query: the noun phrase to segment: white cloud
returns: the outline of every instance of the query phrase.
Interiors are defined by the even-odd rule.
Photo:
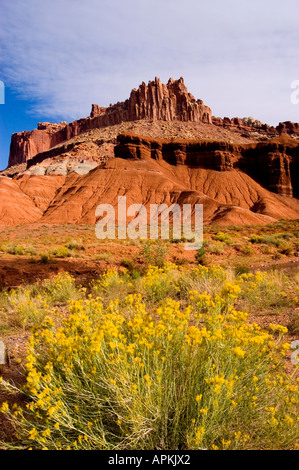
[[[276,125],[280,119],[298,121],[299,107],[290,104],[291,81],[299,78],[297,21],[299,9],[297,0],[286,0],[282,3],[277,0],[225,0],[212,0],[208,2],[196,0],[125,0],[50,0],[39,1],[35,0],[1,0],[0,62],[3,82],[15,88],[24,98],[29,97],[36,103],[32,112],[54,119],[71,120],[88,115],[92,103],[105,105],[126,99],[132,88],[157,76],[166,81],[171,76],[175,78],[184,77],[186,84],[195,97],[203,99],[216,116],[238,116],[253,115],[259,119]]]

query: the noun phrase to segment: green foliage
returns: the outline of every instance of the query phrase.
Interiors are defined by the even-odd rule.
[[[221,255],[224,251],[224,246],[222,242],[217,242],[215,243],[210,243],[208,249],[209,253],[216,255]]]
[[[195,260],[196,260],[198,264],[204,265],[206,262],[206,257],[205,248],[203,245],[202,247],[198,249],[195,256]]]
[[[293,252],[293,245],[291,243],[287,242],[282,242],[280,246],[278,251],[283,254],[287,256],[291,256]]]
[[[244,245],[241,249],[241,253],[245,256],[249,256],[251,255],[253,251],[251,246],[249,245]]]
[[[44,253],[43,252],[40,256],[41,261],[44,265],[45,264],[49,263],[50,259],[48,254]]]
[[[83,243],[82,245],[82,241],[72,240],[68,242],[67,242],[65,246],[68,250],[85,250],[85,247]]]
[[[163,269],[153,265],[139,280],[132,279],[127,272],[108,271],[97,281],[90,295],[75,286],[73,278],[66,273],[27,289],[25,297],[37,306],[37,302],[62,300],[60,295],[65,292],[63,316],[45,306],[48,315],[38,322],[29,340],[26,364],[26,383],[22,390],[26,397],[26,409],[3,402],[1,409],[17,431],[15,441],[4,443],[1,447],[26,449],[138,450],[157,449],[287,449],[295,447],[298,436],[297,419],[298,385],[292,376],[284,371],[285,355],[290,346],[282,341],[287,328],[271,323],[266,331],[248,320],[248,315],[238,308],[246,301],[256,306],[271,294],[273,298],[284,297],[279,289],[286,284],[286,278],[276,273],[243,274],[235,278],[233,272],[217,267],[198,266],[192,270],[166,263]],[[15,300],[15,308],[24,305],[24,291],[20,290],[7,294],[8,302]],[[2,380],[1,386],[7,391],[14,392],[19,388]],[[118,287],[118,297],[111,298]]]
[[[213,236],[213,239],[219,241],[226,243],[227,245],[231,245],[233,242],[233,241],[230,235],[226,233],[222,232],[218,232],[217,234]]]
[[[50,303],[59,302],[65,302],[71,299],[75,299],[79,297],[80,293],[76,287],[75,278],[66,272],[62,272],[50,279],[47,279],[42,282],[42,288]]]
[[[146,267],[150,266],[150,265],[154,266],[163,267],[164,263],[165,263],[168,252],[168,248],[164,242],[159,239],[155,241],[149,240],[145,241],[142,248],[140,253],[141,257],[144,261]]]
[[[254,234],[254,236],[253,234],[250,238],[250,242],[253,243],[263,243],[263,237],[259,235]]]
[[[238,265],[235,269],[235,274],[237,277],[243,274],[246,274],[250,272],[250,271],[247,265]]]
[[[51,250],[51,255],[58,258],[65,258],[74,256],[73,252],[69,250],[69,248],[65,246],[64,246]]]

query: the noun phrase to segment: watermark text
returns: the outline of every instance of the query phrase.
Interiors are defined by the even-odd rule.
[[[203,239],[203,206],[200,204],[183,204],[182,207],[178,204],[149,204],[149,211],[144,205],[136,203],[127,207],[127,203],[126,196],[118,196],[117,212],[112,204],[100,204],[96,209],[95,215],[99,219],[96,225],[95,231],[98,239],[127,239],[149,239],[155,240],[160,239],[184,239],[185,250],[197,250],[202,247]]]
[[[295,80],[291,82],[291,87],[294,91],[292,92],[290,97],[291,103],[295,105],[299,104],[299,80]]]
[[[5,87],[3,81],[0,80],[0,104],[5,104]]]

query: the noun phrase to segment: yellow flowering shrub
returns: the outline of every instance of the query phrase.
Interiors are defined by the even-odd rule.
[[[92,288],[92,295],[100,297],[106,302],[127,295],[131,290],[131,286],[130,277],[126,269],[122,268],[121,270],[113,269],[108,270],[102,274],[99,278],[93,281],[91,286]]]
[[[177,267],[171,263],[165,263],[164,267],[160,268],[156,266],[150,266],[144,276],[142,280],[142,288],[144,291],[148,300],[159,301],[163,299],[167,296],[171,296],[175,294],[179,289],[176,284],[177,272]]]
[[[168,264],[163,268],[151,268],[135,287],[127,273],[108,272],[98,281],[93,295],[84,295],[67,303],[67,315],[57,323],[50,312],[41,325],[34,330],[29,340],[26,366],[27,380],[23,391],[28,397],[26,409],[11,408],[5,403],[1,411],[11,419],[16,429],[16,446],[37,449],[200,449],[253,449],[290,448],[295,446],[298,435],[298,383],[284,371],[284,356],[290,345],[282,342],[286,328],[272,324],[267,332],[254,323],[248,321],[247,313],[237,309],[237,304],[242,294],[243,279],[236,283],[222,268],[197,268],[192,272]],[[125,286],[132,293],[107,300],[111,283]],[[200,282],[214,278],[214,290],[200,290]],[[186,287],[186,296],[182,298],[181,284]],[[2,387],[9,389],[10,385],[2,380]],[[106,296],[104,302],[99,295],[100,291]],[[188,291],[186,278],[191,280]]]
[[[281,272],[277,271],[269,271],[261,272],[257,271],[256,273],[246,273],[239,276],[236,281],[240,288],[240,298],[246,302],[246,308],[255,310],[257,309],[274,308],[278,309],[284,306],[291,306],[297,303],[297,299],[292,295],[287,294],[290,291],[295,290],[295,287],[289,278]]]
[[[40,296],[33,298],[30,297],[30,291],[24,290],[25,298],[17,300],[12,300],[12,307],[13,305],[15,315],[14,316],[16,325],[26,329],[30,328],[38,324],[41,324],[47,314],[47,310],[49,306],[47,299],[45,299]]]
[[[51,279],[44,280],[42,284],[42,288],[47,296],[51,302],[64,302],[70,299],[75,297],[77,298],[79,294],[75,284],[75,280],[73,276],[66,272],[59,273]]]

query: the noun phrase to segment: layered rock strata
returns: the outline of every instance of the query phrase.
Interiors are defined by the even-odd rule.
[[[271,138],[283,134],[299,136],[299,123],[285,122],[280,124],[276,127],[270,126],[252,118],[222,118],[213,116],[210,108],[204,104],[202,100],[196,99],[189,93],[182,77],[178,80],[170,79],[167,84],[162,83],[160,79],[156,77],[154,81],[149,81],[148,84],[142,83],[138,89],[132,89],[129,99],[119,102],[106,108],[93,103],[91,112],[89,117],[77,120],[70,123],[63,122],[59,123],[39,123],[37,129],[16,133],[12,135],[8,167],[18,165],[26,162],[39,154],[49,150],[56,146],[65,142],[72,138],[90,130],[103,127],[116,125],[123,122],[144,120],[149,121],[176,121],[202,123],[216,128],[220,127],[241,133],[249,138],[252,134],[259,135],[263,138]]]
[[[118,137],[118,143],[115,147],[115,156],[119,158],[143,159],[152,158],[158,160],[163,160],[173,165],[184,165],[220,171],[227,171],[235,169],[239,169],[246,173],[270,191],[288,197],[298,197],[299,187],[298,175],[299,165],[299,144],[286,139],[281,142],[273,140],[269,142],[247,145],[236,145],[225,142],[208,141],[202,140],[198,141],[153,139],[131,134],[123,134]]]
[[[9,167],[26,162],[37,154],[44,152],[61,143],[88,130],[118,124],[125,121],[134,121],[143,119],[172,121],[173,120],[212,123],[212,114],[210,108],[204,105],[202,100],[195,100],[194,95],[189,94],[182,77],[178,80],[170,79],[165,86],[156,76],[155,81],[150,81],[147,85],[143,82],[137,90],[133,89],[127,101],[117,103],[106,108],[93,104],[90,117],[74,121],[70,124],[64,123],[58,124],[40,123],[37,129],[14,134],[12,136],[9,160]]]

